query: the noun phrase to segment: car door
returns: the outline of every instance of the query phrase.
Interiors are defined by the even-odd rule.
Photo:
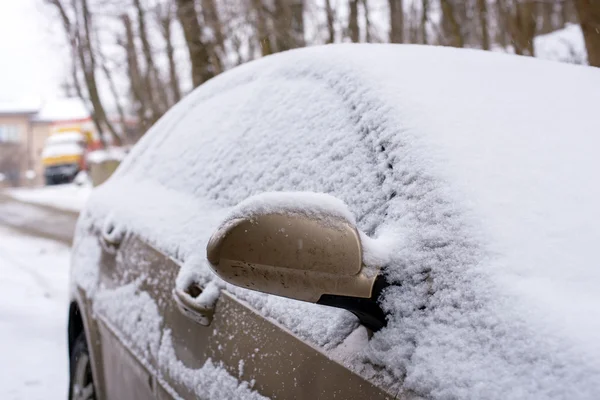
[[[228,399],[246,396],[255,391],[270,398],[293,398],[300,399],[333,398],[385,399],[393,396],[365,380],[338,362],[331,359],[323,351],[308,344],[280,325],[266,318],[226,290],[221,290],[208,325],[204,325],[187,312],[182,311],[176,300],[172,298],[165,309],[165,325],[168,331],[163,339],[164,352],[160,361],[160,371],[168,388],[172,390],[185,399],[211,398],[215,390],[226,393]],[[165,270],[176,271],[175,261],[171,260],[162,266]],[[169,280],[162,281],[166,288],[175,286],[175,276],[171,275]],[[211,375],[218,375],[219,386],[224,381],[229,382],[216,389],[215,381],[211,381]],[[195,294],[199,295],[202,288],[198,285]],[[361,331],[366,335],[366,328]],[[218,373],[211,373],[216,368]]]
[[[150,331],[159,331],[163,326],[152,326],[158,319],[148,309],[147,305],[152,303],[148,291],[154,287],[148,277],[151,272],[153,254],[143,254],[143,247],[135,235],[122,234],[110,236],[105,232],[99,234],[98,239],[102,248],[99,265],[99,286],[94,296],[93,311],[98,325],[104,381],[104,391],[107,399],[149,399],[155,397],[155,374],[157,370],[157,347],[151,343],[153,337]]]
[[[357,127],[352,107],[326,84],[311,76],[291,80],[286,73],[238,86],[228,85],[207,101],[202,89],[188,98],[147,136],[140,151],[121,168],[116,178],[142,176],[164,191],[155,209],[161,222],[171,223],[176,198],[225,210],[255,193],[290,190],[327,192],[346,202],[359,221],[361,229],[368,233],[375,226],[389,196],[377,188],[385,180],[375,163],[372,145],[358,141],[364,136],[363,128]],[[327,349],[318,341],[308,340],[298,333],[322,329],[311,324],[308,307],[294,318],[302,329],[294,329],[286,320],[285,306],[270,314],[232,289],[218,291],[213,310],[195,310],[185,296],[195,298],[215,289],[206,286],[207,280],[188,282],[184,297],[176,290],[185,259],[177,259],[179,250],[163,254],[160,249],[179,247],[172,244],[161,247],[161,242],[173,242],[159,235],[160,226],[151,226],[144,220],[132,228],[139,236],[127,236],[120,247],[117,268],[121,266],[126,295],[114,296],[145,310],[142,316],[134,310],[122,317],[122,327],[137,344],[129,346],[139,363],[156,377],[152,392],[160,398],[258,398],[262,395],[277,398],[394,398],[393,382],[373,384],[343,365],[343,357],[335,357],[333,353],[344,350],[345,341]],[[190,207],[194,214],[186,216],[190,221],[164,230],[172,236],[181,236],[181,254],[202,256],[211,233],[210,210]],[[359,326],[354,332],[346,332],[349,341],[359,338],[364,345],[369,333]],[[134,316],[143,318],[136,324],[152,331],[150,335],[136,335]],[[338,335],[336,322],[323,319],[321,323],[331,325],[326,331]],[[208,265],[205,259],[194,266],[207,273]],[[144,236],[152,236],[157,248],[142,240]],[[292,107],[297,98],[303,99],[303,108]],[[272,296],[262,298],[266,302],[279,302]],[[320,151],[338,146],[341,151]],[[143,228],[153,228],[151,233],[144,233]],[[218,88],[218,77],[211,88]],[[358,351],[361,346],[347,346]]]

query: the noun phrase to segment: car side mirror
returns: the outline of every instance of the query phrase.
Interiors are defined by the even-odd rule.
[[[364,325],[376,331],[385,325],[385,316],[376,301],[385,286],[385,282],[376,269],[364,267],[360,236],[354,224],[339,215],[324,213],[322,209],[313,211],[304,204],[296,209],[292,206],[282,209],[271,210],[267,207],[248,214],[241,213],[235,217],[227,219],[213,234],[207,246],[207,258],[215,273],[228,283],[249,289],[295,299],[347,309],[357,315]]]

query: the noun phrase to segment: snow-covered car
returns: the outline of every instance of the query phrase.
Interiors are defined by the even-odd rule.
[[[298,399],[460,398],[483,399],[600,399],[600,270],[597,254],[600,232],[599,134],[600,70],[516,56],[461,49],[394,45],[334,45],[287,52],[242,65],[201,85],[158,121],[131,151],[110,179],[94,190],[79,220],[72,253],[72,298],[69,327],[72,399],[127,399],[257,399],[261,398]]]

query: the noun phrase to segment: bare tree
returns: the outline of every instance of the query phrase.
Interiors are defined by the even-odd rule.
[[[478,8],[479,20],[481,32],[481,45],[484,50],[490,50],[490,43],[488,21],[488,13],[487,0],[478,0]]]
[[[371,31],[372,29],[369,14],[368,0],[361,0],[362,6],[363,6],[363,10],[365,25],[365,42],[370,43],[368,42],[372,42],[372,38]]]
[[[131,20],[127,14],[123,14],[121,17],[125,30],[125,39],[119,42],[124,47],[127,57],[127,74],[129,79],[131,95],[133,100],[134,109],[136,113],[141,130],[144,132],[149,128],[151,123],[148,119],[146,114],[147,104],[147,97],[144,90],[144,80],[139,66],[137,50]]]
[[[81,69],[87,91],[87,100],[91,103],[93,111],[92,118],[100,135],[101,140],[103,140],[103,127],[107,128],[115,144],[121,144],[121,139],[115,130],[105,111],[99,92],[96,77],[96,68],[95,49],[93,48],[92,31],[92,16],[90,12],[87,0],[75,0],[71,2],[73,21],[70,16],[61,0],[46,0],[47,3],[55,7],[59,13],[67,39],[73,49],[73,54],[79,62],[75,65],[74,81],[77,82],[78,77],[77,70],[78,64]]]
[[[590,66],[600,67],[600,1],[594,0],[575,0],[575,3],[585,41],[588,58],[588,62]]]
[[[223,72],[223,61],[225,54],[224,38],[220,19],[214,0],[202,0],[201,3],[202,18],[204,22],[204,30],[210,30],[210,39],[205,41],[205,45],[209,53],[211,63],[216,74]]]
[[[114,101],[117,112],[121,125],[121,136],[123,136],[125,132],[125,125],[126,119],[125,114],[116,85],[114,81],[113,76],[108,66],[108,62],[103,52],[102,51],[99,42],[96,47],[100,61],[100,67],[108,84],[109,91],[110,91]],[[97,33],[94,37],[98,38]]]
[[[133,0],[137,15],[138,36],[142,45],[142,51],[144,58],[146,70],[143,76],[147,93],[149,110],[151,113],[151,122],[153,123],[160,118],[168,106],[168,101],[154,59],[153,53],[147,31],[145,10],[142,5],[140,0]]]
[[[336,18],[335,14],[335,10],[331,7],[331,0],[325,0],[325,4],[327,24],[327,28],[328,34],[327,43],[335,43],[335,28],[334,23]]]
[[[511,34],[515,52],[517,54],[534,56],[534,38],[536,31],[535,4],[533,0],[516,0],[514,6],[514,10],[509,16],[509,30]]]
[[[291,7],[291,13],[292,21],[291,30],[293,37],[294,42],[296,47],[302,47],[306,45],[305,40],[304,12],[304,0],[292,0]]]
[[[410,7],[409,11],[408,26],[408,43],[419,43],[420,21],[420,12],[418,9],[416,1],[412,1]]]
[[[390,37],[389,39],[391,43],[402,43],[404,38],[403,36],[404,26],[404,21],[403,0],[388,0],[389,7],[390,21]]]
[[[174,17],[173,3],[169,2],[163,5],[159,5],[156,12],[159,28],[160,26],[161,33],[166,45],[166,56],[168,61],[169,75],[169,86],[171,93],[171,105],[177,102],[182,98],[175,56],[175,50],[172,37],[172,29]]]
[[[261,54],[265,56],[273,53],[273,46],[268,26],[265,5],[263,4],[263,0],[252,0],[252,10],[255,17],[254,25],[257,32],[258,39],[261,49]]]
[[[420,26],[422,43],[424,44],[428,44],[427,30],[428,14],[428,10],[429,4],[428,0],[422,0],[421,20],[421,24]]]
[[[359,0],[349,0],[349,7],[348,30],[348,36],[350,37],[351,41],[356,43],[359,42],[360,34],[358,20],[358,6]]]
[[[199,22],[194,0],[176,0],[177,6],[177,15],[184,32],[184,35],[188,49],[192,70],[192,80],[194,88],[213,77],[216,73],[211,63],[210,56],[207,47],[204,42],[202,36],[202,31]]]
[[[442,18],[443,22],[448,24],[449,30],[449,35],[452,39],[449,44],[454,47],[464,47],[464,40],[460,25],[455,14],[454,6],[450,0],[440,0],[442,9]]]

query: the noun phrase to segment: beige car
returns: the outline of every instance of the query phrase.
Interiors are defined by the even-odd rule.
[[[72,300],[69,312],[70,399],[222,399],[597,398],[600,369],[595,327],[600,307],[593,282],[598,282],[592,243],[600,241],[597,219],[600,193],[593,170],[598,172],[596,106],[600,99],[600,73],[593,69],[468,50],[393,45],[361,46],[338,45],[287,52],[235,68],[202,85],[169,111],[139,142],[109,180],[95,189],[78,222],[72,257]]]

